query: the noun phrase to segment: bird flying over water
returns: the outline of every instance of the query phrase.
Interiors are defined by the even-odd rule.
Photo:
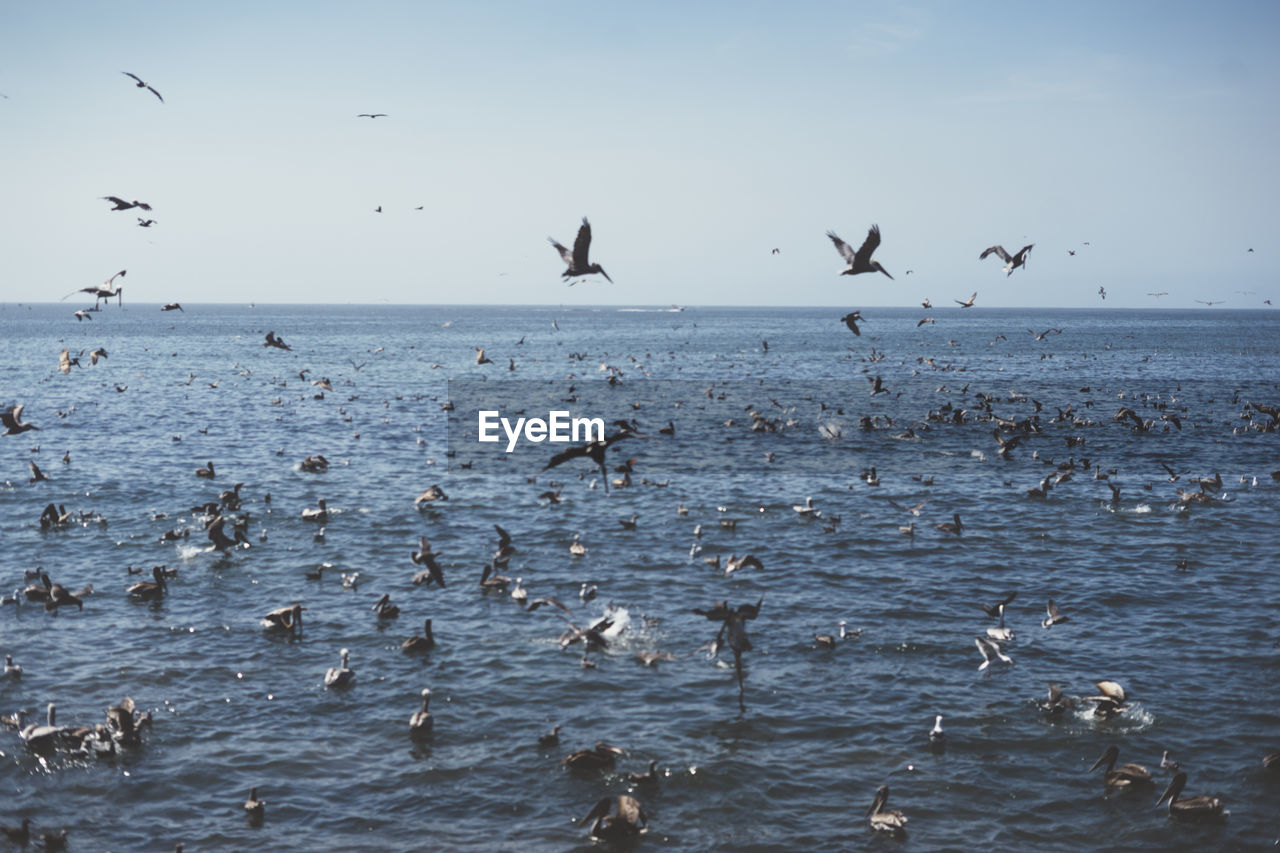
[[[376,119],[378,117],[385,117],[388,115],[383,113],[369,114],[367,113],[357,114],[357,117],[367,117],[372,119]]]
[[[136,75],[129,72],[121,72],[136,81],[136,88],[144,88],[151,91],[163,104],[164,100],[159,92]]]
[[[549,241],[559,253],[568,267],[562,274],[563,279],[577,278],[596,273],[602,274],[611,284],[611,279],[599,263],[589,263],[589,250],[592,237],[591,227],[587,218],[584,216],[576,238],[572,252],[553,238],[548,237]]]
[[[860,336],[860,331],[856,323],[863,320],[859,311],[854,311],[841,318],[841,321],[845,323],[848,328],[856,335]]]
[[[975,291],[967,301],[957,300],[953,300],[963,308],[973,308],[977,294]]]
[[[101,197],[101,200],[108,200],[114,205],[112,211],[119,211],[137,208],[149,211],[153,208],[149,204],[136,200],[128,201],[116,196],[109,196],[105,197]]]
[[[851,246],[840,238],[832,231],[828,231],[827,235],[831,240],[840,254],[849,265],[847,269],[841,271],[840,275],[853,275],[862,273],[879,271],[892,280],[893,276],[888,273],[878,261],[872,261],[871,256],[882,241],[878,225],[872,225],[861,247],[855,252]]]
[[[1006,262],[1006,266],[1002,269],[1010,276],[1014,270],[1025,265],[1027,255],[1034,245],[1029,243],[1012,256],[1000,245],[991,246],[982,252],[979,259],[981,260],[994,253]]]

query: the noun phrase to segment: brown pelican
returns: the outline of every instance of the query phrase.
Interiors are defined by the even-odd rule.
[[[242,546],[249,547],[249,543],[240,523],[233,523],[233,537],[227,535],[224,531],[226,520],[220,513],[210,520],[207,527],[207,536],[213,544],[212,549],[220,551],[231,550]]]
[[[754,568],[763,570],[763,565],[761,561],[753,555],[749,554],[739,557],[735,554],[731,554],[725,561],[724,574],[727,577],[742,568]]]
[[[725,600],[708,609],[693,609],[694,614],[705,616],[709,621],[719,621],[723,623],[715,639],[710,646],[710,656],[714,657],[726,635],[730,647],[734,654],[735,667],[739,688],[739,698],[741,703],[744,687],[741,654],[753,648],[746,633],[745,621],[757,619],[763,598],[762,596],[755,605],[743,604],[734,609],[730,609]]]
[[[137,217],[138,227],[148,228],[155,224],[156,220],[149,218],[145,219],[141,217]]]
[[[447,496],[441,487],[437,484],[430,487],[414,499],[415,506],[431,502],[448,500]]]
[[[261,824],[264,818],[265,812],[265,801],[259,800],[257,796],[257,789],[255,785],[251,790],[243,806],[245,813],[250,822],[256,824]]]
[[[30,724],[20,730],[19,736],[27,746],[35,750],[47,749],[53,746],[56,739],[61,736],[65,729],[56,725],[56,707],[54,703],[49,703],[47,707],[47,724]]]
[[[1038,707],[1045,713],[1052,716],[1056,716],[1069,709],[1074,708],[1076,703],[1075,699],[1064,694],[1060,687],[1055,683],[1049,683],[1047,699],[1038,701]]]
[[[194,474],[198,477],[211,479],[216,477],[214,465],[210,460],[205,467],[197,468]]]
[[[591,837],[603,840],[615,840],[633,837],[647,832],[647,817],[639,801],[634,797],[625,794],[614,797],[605,797],[600,799],[580,823],[584,824],[593,821],[590,831]]]
[[[284,342],[282,338],[278,338],[273,331],[269,331],[265,337],[264,347],[272,347],[284,350],[291,350],[290,346]]]
[[[860,331],[856,323],[863,321],[859,311],[854,311],[841,318],[841,322],[844,322],[849,329],[857,336],[860,336]]]
[[[593,441],[586,444],[568,448],[554,455],[543,469],[545,471],[572,459],[585,457],[596,463],[605,482],[605,493],[609,492],[609,480],[605,462],[605,452],[613,444],[624,439],[630,438],[636,435],[634,428],[624,424],[614,433],[605,437],[602,441]]]
[[[1024,267],[1027,255],[1035,244],[1028,244],[1012,256],[1000,245],[991,246],[982,252],[979,259],[981,260],[994,253],[1007,263],[1003,270],[1007,275],[1011,275],[1012,271],[1020,267]]]
[[[409,722],[410,733],[412,737],[422,737],[431,733],[433,726],[433,718],[428,708],[431,695],[430,688],[423,688],[421,692],[421,709],[412,715]]]
[[[348,667],[349,649],[343,648],[340,652],[341,663],[339,667],[332,667],[327,670],[324,679],[324,687],[347,687],[353,683],[355,676],[354,671]]]
[[[598,772],[611,770],[615,767],[617,757],[627,754],[625,750],[604,742],[597,742],[592,748],[575,751],[564,758],[561,763],[571,770],[579,771]]]
[[[78,321],[88,320],[92,321],[92,314],[85,310],[81,309],[76,311],[74,314]]]
[[[874,831],[898,835],[905,832],[905,826],[908,821],[907,817],[900,811],[885,809],[890,791],[888,785],[882,785],[877,788],[874,800],[867,812],[868,824]]]
[[[1107,719],[1128,710],[1128,706],[1124,704],[1126,700],[1126,694],[1122,686],[1116,682],[1110,681],[1100,681],[1095,684],[1101,695],[1084,697],[1084,701],[1091,701],[1096,703],[1094,710],[1095,715]]]
[[[120,211],[137,208],[149,211],[152,209],[149,204],[135,200],[127,201],[115,196],[109,196],[105,197],[99,197],[103,200],[107,200],[114,205],[111,211]]]
[[[483,568],[479,584],[484,590],[505,590],[507,586],[511,583],[511,578],[506,576],[493,573],[496,566],[496,561],[492,561]]]
[[[963,531],[964,527],[958,513],[953,513],[953,522],[942,522],[935,525],[937,529],[945,533],[956,535],[963,535]]]
[[[1231,813],[1224,808],[1224,803],[1217,798],[1205,795],[1183,798],[1179,797],[1186,783],[1187,774],[1183,771],[1179,771],[1174,776],[1167,789],[1161,796],[1155,805],[1159,806],[1167,800],[1169,814],[1173,819],[1190,822],[1221,822]]]
[[[861,247],[855,252],[852,247],[830,230],[826,234],[849,266],[841,271],[840,275],[852,275],[868,272],[881,272],[892,280],[893,278],[878,261],[872,261],[871,257],[881,241],[880,231],[877,225],[872,225]]]
[[[1114,766],[1119,754],[1118,746],[1112,744],[1107,748],[1099,759],[1089,768],[1089,772],[1105,765],[1105,770],[1103,775],[1105,788],[1108,795],[1117,791],[1128,791],[1140,786],[1151,785],[1153,781],[1150,772],[1144,767],[1131,763],[1122,765],[1117,770]]]
[[[563,724],[557,724],[548,732],[539,736],[537,743],[542,747],[549,747],[559,744],[559,734],[563,727]]]
[[[306,508],[301,513],[301,519],[316,522],[322,524],[326,524],[328,520],[327,503],[325,497],[318,499],[318,508]]]
[[[161,309],[164,312],[175,310],[183,311],[182,306],[176,302],[168,303],[161,307]]]
[[[1013,660],[1002,652],[999,646],[995,641],[982,637],[975,637],[975,644],[984,658],[983,663],[979,665],[979,671],[986,670],[994,659],[1008,664],[1012,664]]]
[[[377,618],[381,620],[398,618],[401,609],[398,606],[391,603],[389,593],[384,593],[371,608],[377,614]]]
[[[154,600],[162,598],[167,590],[163,567],[158,565],[153,567],[153,582],[144,581],[133,584],[127,588],[127,594],[135,598],[143,600]]]
[[[591,227],[586,217],[584,216],[574,243],[573,251],[568,249],[553,238],[547,238],[567,265],[567,269],[562,273],[562,278],[566,280],[596,273],[602,274],[611,284],[613,282],[600,264],[589,262],[589,250],[592,237]]]
[[[1042,627],[1047,629],[1055,625],[1070,621],[1070,617],[1061,615],[1058,607],[1053,600],[1049,600],[1047,606],[1047,616],[1042,622]]]
[[[42,481],[47,481],[49,478],[41,470],[34,461],[29,460],[28,464],[31,475],[28,482],[33,484]]]
[[[977,292],[974,292],[967,301],[957,300],[953,300],[963,308],[969,308],[973,307],[976,300]]]
[[[424,635],[411,637],[402,642],[401,649],[407,653],[415,653],[428,651],[435,646],[432,628],[432,621],[429,617],[424,624]]]
[[[136,88],[144,88],[150,91],[163,103],[163,98],[159,92],[136,75],[129,72],[121,72],[136,81]]]
[[[445,585],[442,569],[436,560],[436,556],[432,551],[429,541],[424,535],[420,540],[420,547],[418,551],[411,554],[411,561],[417,565],[423,565],[427,567],[414,574],[412,581],[414,585],[429,585],[434,582],[444,589]]]
[[[261,628],[270,633],[280,633],[287,632],[291,634],[298,634],[302,628],[302,613],[306,608],[298,604],[287,607],[279,608],[268,613],[260,622]]]
[[[14,435],[31,430],[37,430],[40,428],[33,424],[21,421],[21,414],[24,408],[24,404],[16,404],[0,414],[0,421],[6,428],[4,435]]]

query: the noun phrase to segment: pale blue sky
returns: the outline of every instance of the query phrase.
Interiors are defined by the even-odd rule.
[[[1274,3],[241,3],[5,3],[0,8],[0,139],[6,202],[0,210],[5,260],[0,300],[51,301],[127,267],[126,301],[391,302],[876,305],[948,304],[975,291],[987,306],[1155,306],[1147,291],[1170,291],[1158,307],[1195,307],[1195,298],[1251,308],[1279,298],[1280,4]],[[570,244],[583,214],[594,223],[593,255],[614,277],[567,288],[548,235]],[[894,276],[839,277],[842,262],[824,235],[831,228],[857,246],[872,222],[884,232],[877,257]],[[976,257],[993,242],[1014,249],[1035,241],[1027,268],[1006,279],[996,259]],[[139,229],[133,211],[110,213],[105,194],[151,202],[156,226]],[[134,71],[165,95],[163,105],[120,72]]]

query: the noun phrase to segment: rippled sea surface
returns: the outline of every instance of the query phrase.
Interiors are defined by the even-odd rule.
[[[830,309],[662,310],[349,306],[110,306],[78,323],[67,305],[0,305],[0,399],[41,430],[0,437],[0,589],[8,595],[37,564],[66,588],[95,587],[81,611],[24,604],[0,610],[0,649],[26,668],[22,679],[0,681],[0,711],[58,706],[59,724],[93,723],[126,695],[155,716],[140,745],[104,759],[30,753],[13,730],[0,728],[0,823],[68,829],[72,850],[331,849],[586,849],[593,845],[579,820],[599,798],[634,789],[625,777],[657,760],[660,784],[636,789],[651,828],[633,847],[687,850],[1264,849],[1280,835],[1280,781],[1262,771],[1261,757],[1279,749],[1280,435],[1250,403],[1280,406],[1280,323],[1272,313],[1213,311],[872,310],[856,338]],[[499,405],[534,388],[636,420],[642,434],[610,449],[608,470],[634,458],[630,485],[608,490],[587,459],[539,472],[559,446],[524,447],[503,463],[446,419],[449,379],[474,403]],[[559,647],[568,620],[552,606],[525,613],[504,593],[484,593],[476,581],[497,543],[494,523],[511,532],[517,551],[503,573],[565,603],[582,626],[612,607],[624,631],[584,669],[582,647]],[[1154,805],[1169,776],[1157,768],[1164,749],[1189,773],[1188,793],[1220,796],[1232,813],[1222,826],[1179,825]],[[740,699],[730,650],[707,654],[719,626],[691,610],[760,600]],[[198,507],[239,482],[251,548],[211,553]],[[1083,708],[1049,719],[1036,708],[1051,681],[1080,696],[1106,678],[1125,686],[1130,708],[1108,721]],[[1107,798],[1090,766],[1109,744],[1156,775],[1155,788]],[[1009,664],[982,671],[974,638],[997,624],[980,609],[1011,592]],[[905,838],[873,837],[864,815],[879,784],[910,820]],[[627,749],[612,773],[574,776],[560,759],[602,740]],[[161,603],[135,603],[124,590],[157,563],[178,571]],[[410,555],[426,535],[445,573],[447,588],[413,586]],[[265,635],[259,618],[296,601],[307,607],[300,639]],[[433,736],[414,743],[407,728],[423,687],[432,688]],[[322,676],[346,647],[357,679],[348,690],[325,689]],[[431,617],[438,646],[416,657],[399,649]],[[77,515],[66,529],[41,531],[40,512],[52,501]],[[726,575],[703,558],[750,554],[764,565]],[[249,826],[240,805],[252,785],[267,804],[264,826]],[[827,650],[813,640],[842,621],[863,633]],[[331,513],[322,539],[300,513],[323,497]],[[1005,459],[997,451],[997,415],[1022,439]],[[1075,468],[1040,501],[1025,495],[1063,465]],[[386,592],[402,614],[380,625],[371,605]],[[61,348],[85,354],[67,376],[57,370]],[[1071,621],[1041,628],[1048,598]],[[944,715],[945,749],[930,748],[934,715]],[[1209,501],[1179,499],[1218,474]],[[413,499],[434,483],[449,499],[418,506]],[[635,659],[644,650],[676,656],[649,668]],[[323,474],[299,469],[312,453],[330,460]],[[559,746],[539,747],[537,737],[562,723]],[[261,346],[268,330],[290,343],[291,352]],[[935,528],[959,513],[963,536]],[[811,496],[821,519],[792,511]],[[600,588],[593,602],[578,598],[584,581]],[[29,460],[49,477],[31,485]],[[193,475],[211,460],[216,479]]]

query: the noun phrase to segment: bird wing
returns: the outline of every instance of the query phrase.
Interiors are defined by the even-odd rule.
[[[853,264],[856,254],[852,247],[840,238],[832,231],[828,231],[827,236],[831,239],[837,250],[847,263]]]
[[[580,270],[586,270],[589,266],[589,249],[592,237],[591,227],[586,217],[583,217],[582,224],[579,229],[574,245],[572,256],[573,265]]]
[[[138,84],[143,85],[147,85],[138,76],[132,73],[128,72],[121,72],[135,80]]]
[[[866,239],[858,250],[854,258],[853,262],[855,266],[869,266],[871,257],[875,250],[880,245],[881,239],[880,231],[877,225],[872,225],[869,229]]]
[[[147,84],[146,88],[151,91],[163,104],[164,100],[160,93],[151,86]]]
[[[496,524],[493,525],[499,536],[499,544],[500,548],[510,544],[511,538],[508,532],[500,526]]]
[[[545,471],[571,459],[588,456],[591,446],[591,444],[568,448],[554,455],[543,469]]]
[[[573,253],[566,247],[553,238],[548,237],[549,241],[561,256],[566,265],[573,266]]]
[[[984,259],[989,255],[993,253],[997,254],[1001,259],[1008,263],[1012,261],[1011,257],[1005,249],[1000,245],[996,245],[988,248],[980,254],[980,260]]]
[[[1021,259],[1025,264],[1025,258],[1029,251],[1033,248],[1034,244],[1029,244],[1025,246],[1017,253],[1016,258]]]
[[[102,197],[102,200],[107,200],[118,206],[121,209],[126,209],[135,205],[116,196],[108,196],[106,197]]]
[[[527,608],[528,612],[533,612],[543,605],[549,605],[557,608],[570,617],[572,614],[569,608],[557,599],[549,596],[535,599],[529,602]]]
[[[1050,620],[1056,620],[1059,616],[1059,609],[1053,600],[1049,600],[1047,604],[1047,614]]]

